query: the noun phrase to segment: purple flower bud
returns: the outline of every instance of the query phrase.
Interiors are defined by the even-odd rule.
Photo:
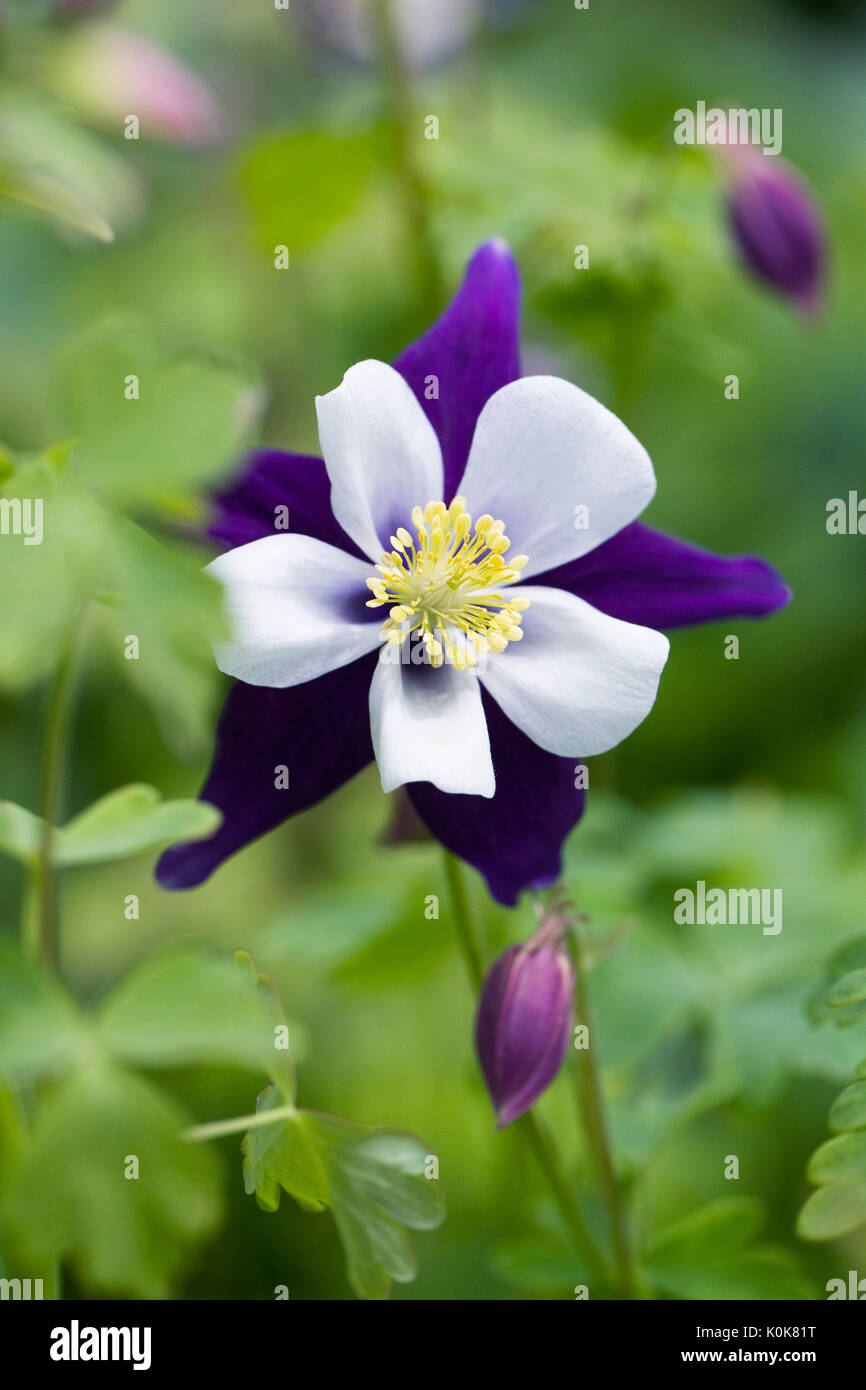
[[[808,314],[814,315],[821,308],[825,242],[821,219],[810,191],[792,168],[749,147],[727,146],[733,181],[728,196],[728,209],[732,231],[743,258],[753,273],[793,300]]]
[[[571,1037],[574,973],[568,954],[560,944],[539,944],[539,933],[528,944],[510,947],[492,966],[483,985],[476,1021],[476,1044],[480,1063],[496,1114],[498,1127],[503,1128],[527,1111],[557,1075]]]

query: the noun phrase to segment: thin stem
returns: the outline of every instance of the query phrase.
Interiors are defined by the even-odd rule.
[[[600,1076],[595,1049],[590,1045],[578,1050],[575,1075],[577,1100],[586,1136],[601,1186],[607,1211],[621,1294],[626,1297],[634,1297],[636,1293],[636,1280],[625,1212],[612,1158]],[[580,937],[575,926],[574,933],[577,944],[575,1005],[578,1023],[584,1025],[590,1038],[590,1015],[586,976],[580,950]]]
[[[459,860],[448,851],[444,852],[445,873],[452,900],[458,939],[470,979],[476,991],[480,991],[484,978],[484,957],[486,953],[480,932],[469,904],[464,880]]]
[[[534,1111],[530,1109],[516,1122],[526,1136],[538,1163],[546,1177],[571,1235],[576,1250],[585,1261],[588,1269],[608,1284],[610,1276],[607,1271],[605,1259],[586,1223],[579,1205],[562,1167],[562,1163],[549,1129]]]
[[[604,1283],[608,1282],[605,1259],[585,1222],[579,1205],[568,1180],[551,1134],[540,1118],[531,1109],[516,1122],[525,1135],[546,1178],[571,1235],[577,1252],[586,1263],[588,1269]],[[452,900],[457,936],[469,977],[476,991],[483,985],[485,951],[482,938],[469,904],[460,863],[450,852],[444,851],[445,871]]]
[[[430,191],[416,161],[411,133],[414,115],[411,87],[399,34],[395,21],[392,0],[373,0],[373,14],[377,31],[381,73],[387,104],[387,114],[394,170],[401,193],[408,240],[411,246],[419,301],[424,310],[435,312],[440,308],[443,294],[443,281],[432,231],[432,201]]]
[[[297,1108],[291,1104],[281,1107],[244,1116],[192,1126],[182,1132],[181,1138],[189,1142],[202,1142],[237,1133],[244,1132],[250,1129],[293,1118],[297,1113]]]
[[[32,867],[23,923],[24,946],[30,957],[56,969],[59,962],[59,928],[57,878],[54,854],[57,821],[60,816],[68,741],[85,619],[83,611],[79,616],[71,638],[61,654],[51,688],[46,716],[40,781],[39,812],[42,822],[39,848]]]

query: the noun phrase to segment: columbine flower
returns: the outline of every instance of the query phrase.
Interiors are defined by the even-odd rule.
[[[481,1067],[500,1128],[505,1128],[531,1107],[557,1075],[571,1039],[574,971],[567,952],[560,939],[561,932],[552,933],[544,923],[526,945],[513,945],[498,958],[486,976],[480,996],[475,1029],[476,1045]]]
[[[220,719],[213,764],[200,796],[223,810],[224,823],[211,839],[175,846],[159,861],[158,876],[166,888],[194,887],[241,846],[332,792],[375,756],[385,791],[405,785],[417,812],[434,836],[484,874],[494,897],[510,905],[524,888],[552,883],[559,875],[561,842],[583,812],[582,778],[575,776],[577,760],[613,747],[639,724],[652,707],[669,644],[658,629],[722,617],[767,614],[788,601],[788,589],[758,558],[724,559],[636,523],[656,484],[648,455],[620,421],[579,388],[555,377],[519,377],[519,275],[506,245],[492,241],[475,252],[459,293],[442,317],[390,367],[374,360],[352,367],[338,388],[317,401],[324,459],[267,451],[254,454],[236,484],[220,495],[213,534],[232,547],[210,567],[225,586],[233,636],[217,653],[221,669],[238,678]],[[291,533],[274,533],[287,506]]]
[[[805,184],[792,168],[775,158],[767,158],[752,147],[732,145],[725,148],[732,175],[728,206],[732,231],[745,262],[754,274],[791,299],[809,315],[816,313],[821,307],[825,249],[823,228],[814,200]]]

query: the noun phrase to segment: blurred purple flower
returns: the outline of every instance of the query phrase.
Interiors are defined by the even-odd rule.
[[[556,932],[551,940],[550,930],[543,926],[527,944],[511,947],[495,961],[483,984],[476,1020],[476,1045],[481,1066],[500,1129],[507,1126],[528,1110],[556,1077],[568,1048],[572,1027],[573,965]]]
[[[806,313],[813,316],[821,309],[825,253],[825,237],[817,207],[808,187],[791,166],[765,156],[752,147],[730,146],[726,149],[731,175],[731,184],[728,195],[728,211],[733,234],[743,259],[754,274],[794,301]]]
[[[118,128],[129,114],[139,118],[142,138],[154,137],[191,148],[210,144],[222,135],[223,123],[218,103],[204,80],[153,39],[111,24],[99,24],[78,29],[56,56],[53,74],[56,90],[86,117]]]

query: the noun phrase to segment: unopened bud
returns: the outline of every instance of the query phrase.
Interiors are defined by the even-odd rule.
[[[480,1062],[500,1128],[508,1125],[530,1108],[557,1075],[571,1037],[574,972],[568,953],[558,940],[551,944],[540,931],[530,942],[509,948],[492,966],[483,985],[476,1020],[476,1044]]]
[[[809,315],[816,313],[821,307],[825,248],[823,228],[814,200],[806,185],[790,166],[763,156],[751,147],[730,146],[726,149],[732,176],[728,199],[729,218],[735,240],[746,263],[753,273],[793,300]]]

